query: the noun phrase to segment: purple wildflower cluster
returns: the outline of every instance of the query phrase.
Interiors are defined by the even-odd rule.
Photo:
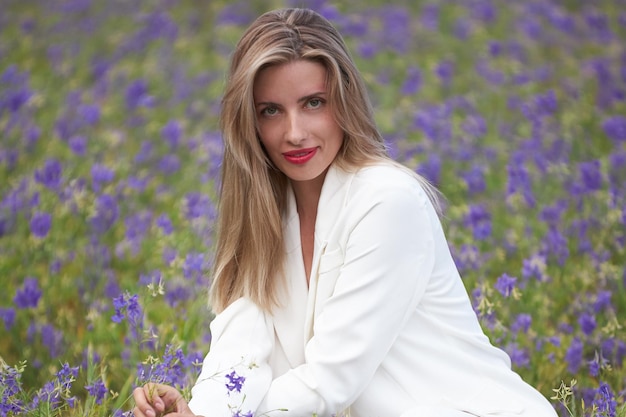
[[[223,146],[218,128],[223,75],[236,37],[256,15],[256,2],[215,0],[207,10],[176,2],[70,0],[22,7],[19,2],[7,2],[0,13],[0,230],[0,271],[5,289],[0,294],[0,348],[4,362],[0,372],[0,417],[36,409],[77,410],[84,399],[105,409],[128,393],[128,379],[169,382],[185,390],[194,381],[201,355],[211,347],[205,297],[212,266],[217,195]],[[626,68],[626,14],[618,3],[540,0],[497,2],[491,0],[407,1],[366,5],[350,0],[284,0],[285,5],[311,7],[330,19],[345,36],[370,90],[377,120],[392,155],[439,187],[446,198],[443,219],[452,252],[478,315],[494,343],[506,350],[521,375],[549,397],[562,380],[577,379],[572,394],[589,408],[574,417],[591,414],[592,406],[603,417],[617,415],[625,398],[626,331],[624,316],[626,309]],[[86,345],[93,349],[104,371],[89,379],[81,354]],[[235,372],[225,377],[226,392],[237,393],[246,379]],[[105,414],[128,415],[118,408]],[[27,360],[27,368],[10,366]],[[553,401],[562,416],[568,411]],[[252,416],[235,408],[233,415]]]

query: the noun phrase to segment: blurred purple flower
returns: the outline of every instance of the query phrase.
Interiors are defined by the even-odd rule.
[[[534,207],[535,201],[531,183],[530,176],[523,160],[518,156],[514,155],[511,161],[507,165],[507,171],[508,175],[507,180],[507,197],[517,193],[519,193],[523,196],[526,203],[529,207]]]
[[[547,280],[546,269],[546,258],[543,254],[536,253],[527,258],[523,260],[522,275],[525,280],[533,278],[540,282],[543,282]]]
[[[169,154],[162,157],[158,164],[158,168],[163,174],[170,175],[176,173],[180,168],[181,164],[180,159],[177,155],[173,154]]]
[[[412,66],[408,68],[406,76],[400,90],[403,95],[409,95],[416,94],[420,90],[422,82],[422,77],[421,72],[418,67]]]
[[[594,301],[593,307],[595,312],[598,313],[603,310],[612,306],[611,302],[612,292],[608,290],[600,290],[596,296],[595,303]]]
[[[416,170],[417,173],[421,175],[433,184],[438,185],[441,179],[441,158],[436,154],[432,153],[428,155],[427,160],[421,163]]]
[[[444,60],[437,65],[435,69],[435,73],[440,80],[444,86],[448,86],[452,81],[454,74],[455,68],[454,63],[448,60]]]
[[[527,333],[532,323],[532,318],[529,314],[521,313],[516,316],[514,321],[511,326],[511,330],[515,332],[520,332]]]
[[[528,352],[525,348],[520,348],[517,343],[511,343],[506,346],[505,349],[509,356],[513,365],[519,368],[527,368],[530,364],[530,360]]]
[[[171,221],[168,215],[166,214],[161,214],[156,220],[156,224],[162,231],[165,235],[170,235],[173,231],[173,226]]]
[[[170,150],[177,148],[181,138],[182,134],[182,129],[180,123],[176,120],[170,120],[161,130],[161,135],[166,142],[169,146]]]
[[[492,0],[472,0],[465,3],[468,11],[472,13],[472,17],[480,21],[484,24],[493,22],[497,17],[497,10]]]
[[[474,238],[478,240],[484,240],[490,237],[492,232],[492,227],[491,214],[484,205],[474,204],[470,204],[468,213],[464,217],[464,225],[472,230]]]
[[[578,322],[580,326],[582,331],[586,336],[590,336],[593,332],[597,326],[595,316],[592,314],[584,312],[578,317]]]
[[[62,351],[63,337],[63,332],[55,328],[49,324],[44,324],[41,329],[41,336],[42,344],[48,348],[49,354],[51,358],[57,358]]]
[[[126,100],[126,104],[129,109],[133,110],[139,107],[151,107],[154,103],[153,97],[148,94],[148,87],[146,81],[139,79],[134,81],[127,87],[125,96]]]
[[[581,181],[585,191],[590,192],[596,191],[602,189],[603,180],[601,170],[600,161],[598,160],[587,162],[582,162],[579,166]]]
[[[543,243],[543,248],[545,252],[555,258],[559,265],[564,265],[566,260],[569,258],[569,253],[568,242],[561,232],[556,228],[550,228],[545,237]]]
[[[75,154],[81,156],[85,155],[87,146],[87,141],[86,137],[80,135],[76,135],[69,138],[68,143],[71,151]]]
[[[185,262],[183,266],[183,274],[186,279],[191,279],[193,278],[198,279],[202,274],[205,267],[205,257],[203,253],[188,253],[185,259]]]
[[[470,35],[472,31],[473,27],[472,22],[465,18],[458,18],[455,22],[453,32],[455,36],[459,39],[463,40],[467,39]]]
[[[209,215],[213,209],[211,202],[208,196],[204,194],[197,192],[191,192],[186,194],[185,198],[186,208],[186,218],[190,220]]]
[[[216,19],[216,22],[221,25],[234,25],[239,26],[248,25],[254,18],[253,13],[248,6],[248,2],[239,1],[226,4],[219,12]]]
[[[440,10],[440,6],[436,4],[432,3],[426,3],[422,8],[421,13],[420,22],[422,26],[428,30],[433,31],[437,31],[439,28]]]
[[[412,27],[410,19],[410,15],[404,7],[387,5],[386,7],[379,9],[378,15],[382,22],[382,30],[380,34],[380,43],[399,53],[407,53],[411,42],[412,35],[411,31]]]
[[[98,378],[96,381],[89,385],[86,385],[85,388],[91,397],[95,397],[95,403],[101,405],[104,399],[104,398],[108,391],[102,379]]]
[[[622,142],[626,142],[626,116],[613,116],[605,119],[603,122],[602,127],[606,135],[612,140],[617,143]]]
[[[567,360],[568,368],[569,372],[573,374],[577,373],[581,365],[583,358],[583,342],[579,338],[575,337],[572,341],[566,352],[565,357],[566,362]]]
[[[152,213],[149,211],[144,211],[132,214],[127,217],[124,222],[126,230],[125,233],[125,237],[129,240],[139,240],[146,235],[150,228],[152,224]]]
[[[100,118],[100,110],[98,106],[93,104],[82,104],[77,107],[77,112],[80,119],[88,125],[92,126],[99,122]]]
[[[6,332],[7,331],[11,330],[15,322],[16,313],[14,308],[8,307],[10,308],[0,308],[0,317],[4,324]]]
[[[42,292],[39,287],[37,279],[32,277],[27,277],[24,281],[22,287],[18,288],[14,297],[13,300],[17,308],[21,309],[32,308],[36,307],[42,295]]]
[[[10,111],[12,114],[18,112],[29,100],[32,97],[33,93],[28,85],[29,74],[25,72],[20,73],[16,65],[9,65],[0,76],[0,86],[3,85],[8,87],[0,97],[0,116],[3,114],[5,109]]]
[[[108,183],[114,180],[115,174],[113,170],[107,167],[102,164],[96,163],[91,168],[91,175],[92,179],[93,187],[96,192],[99,192],[103,183]]]
[[[452,137],[452,126],[450,121],[451,109],[447,106],[439,105],[441,106],[432,106],[421,109],[416,112],[414,119],[414,126],[419,129],[432,141],[440,143],[449,141]]]
[[[509,276],[509,275],[505,273],[499,277],[494,285],[495,289],[504,297],[509,297],[512,293],[515,287],[517,281],[516,277]]]
[[[47,159],[43,167],[43,168],[36,170],[34,176],[35,180],[39,183],[50,189],[57,189],[61,185],[62,173],[62,165],[58,160],[54,159]]]
[[[479,165],[473,165],[469,171],[462,172],[461,176],[467,186],[469,195],[473,195],[482,192],[486,189],[485,176],[483,167]]]
[[[119,210],[115,198],[108,194],[102,194],[97,197],[96,204],[96,215],[91,220],[91,224],[93,228],[97,233],[102,234],[111,228],[118,218]]]
[[[50,213],[42,212],[37,212],[32,216],[30,223],[30,229],[32,234],[38,238],[42,238],[46,237],[51,227],[52,217]]]

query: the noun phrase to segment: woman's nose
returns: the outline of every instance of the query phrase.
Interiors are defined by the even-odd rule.
[[[285,139],[290,142],[296,145],[303,141],[306,137],[306,133],[305,122],[302,116],[295,112],[291,112],[286,119],[285,134]]]

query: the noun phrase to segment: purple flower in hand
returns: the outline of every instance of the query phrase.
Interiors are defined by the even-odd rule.
[[[227,380],[228,380],[225,385],[229,392],[234,392],[232,391],[240,392],[244,382],[245,382],[245,377],[237,375],[236,371],[233,370],[231,373],[226,375]]]

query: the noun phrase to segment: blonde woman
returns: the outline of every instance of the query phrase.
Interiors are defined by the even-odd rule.
[[[448,248],[436,209],[436,193],[421,177],[391,161],[376,127],[366,89],[339,33],[323,17],[307,9],[281,9],[261,15],[246,31],[235,49],[222,106],[221,126],[225,144],[218,226],[218,242],[210,305],[217,314],[211,325],[213,341],[188,405],[174,388],[151,383],[134,391],[136,417],[150,417],[163,413],[174,416],[330,416],[344,414],[354,417],[428,417],[507,416],[552,417],[557,415],[546,399],[511,370],[509,356],[491,344],[481,329]]]

